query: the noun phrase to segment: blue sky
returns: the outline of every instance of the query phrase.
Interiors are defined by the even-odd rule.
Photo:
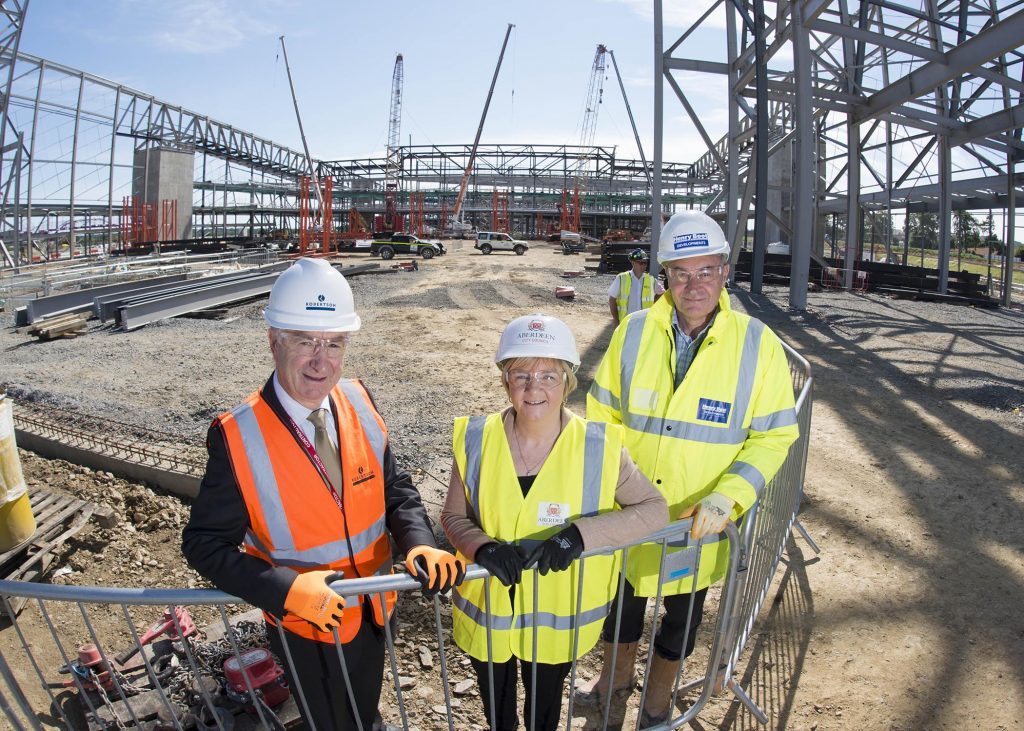
[[[111,0],[104,3],[31,0],[20,50],[101,76],[301,150],[278,37],[284,34],[312,155],[322,159],[380,155],[386,146],[391,77],[396,53],[404,54],[402,143],[425,144],[471,143],[508,21],[515,24],[481,141],[488,143],[578,144],[585,96],[596,44],[603,43],[615,52],[648,157],[652,155],[653,109],[653,25],[651,0],[608,0],[499,3],[487,2],[301,2],[297,0]],[[616,147],[620,157],[639,157],[610,61],[594,143]],[[666,161],[690,162],[704,150],[701,142],[667,88],[665,126]],[[725,80],[707,76],[690,97],[716,138],[725,130]],[[687,55],[723,61],[725,36],[721,29],[697,35]],[[688,1],[666,10],[667,36],[682,32],[685,23],[708,6]]]

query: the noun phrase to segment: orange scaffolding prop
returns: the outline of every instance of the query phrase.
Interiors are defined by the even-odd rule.
[[[332,206],[333,196],[333,184],[332,177],[328,176],[324,178],[323,197],[323,213],[322,218],[323,236],[322,253],[327,254],[333,251],[332,245],[333,231],[333,210]]]
[[[580,197],[579,188],[577,184],[570,195],[570,190],[563,189],[560,223],[562,231],[563,230],[579,233],[580,225]]]
[[[178,236],[177,229],[177,205],[178,201],[175,199],[163,199],[161,202],[161,215],[160,224],[161,234],[160,239],[163,241],[170,241],[177,240]]]
[[[424,234],[424,194],[422,193],[410,193],[409,198],[410,215],[409,230],[416,235],[422,237]]]
[[[509,233],[509,195],[508,191],[502,191],[494,190],[492,193],[492,231]]]

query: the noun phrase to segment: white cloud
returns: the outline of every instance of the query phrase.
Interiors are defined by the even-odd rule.
[[[185,0],[181,2],[163,5],[161,24],[164,29],[152,35],[155,43],[164,49],[193,54],[213,54],[238,48],[253,38],[272,35],[276,28],[267,18],[272,10],[281,11],[279,3],[267,2],[236,3],[231,0]]]

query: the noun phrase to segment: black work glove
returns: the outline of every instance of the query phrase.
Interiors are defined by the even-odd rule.
[[[507,543],[491,542],[480,547],[477,551],[475,557],[475,562],[487,570],[506,587],[519,583],[523,567],[523,557],[515,546]]]
[[[524,562],[524,567],[529,567],[536,563],[536,568],[543,576],[549,571],[557,572],[565,570],[582,554],[584,546],[582,537],[576,525],[570,525],[535,548]]]

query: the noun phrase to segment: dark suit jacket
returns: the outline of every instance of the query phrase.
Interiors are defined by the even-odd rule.
[[[227,455],[226,441],[218,421],[214,421],[207,434],[208,463],[199,493],[193,503],[190,518],[183,532],[182,551],[190,566],[220,589],[276,616],[283,616],[285,598],[296,575],[293,569],[272,566],[261,559],[241,552],[239,547],[249,526],[248,514]],[[402,554],[418,544],[437,545],[419,494],[407,472],[398,468],[388,443],[385,448],[383,470],[387,527]],[[260,392],[274,412],[286,423],[288,418],[275,392],[271,377]],[[336,519],[341,522],[340,515],[324,516],[325,520]]]

